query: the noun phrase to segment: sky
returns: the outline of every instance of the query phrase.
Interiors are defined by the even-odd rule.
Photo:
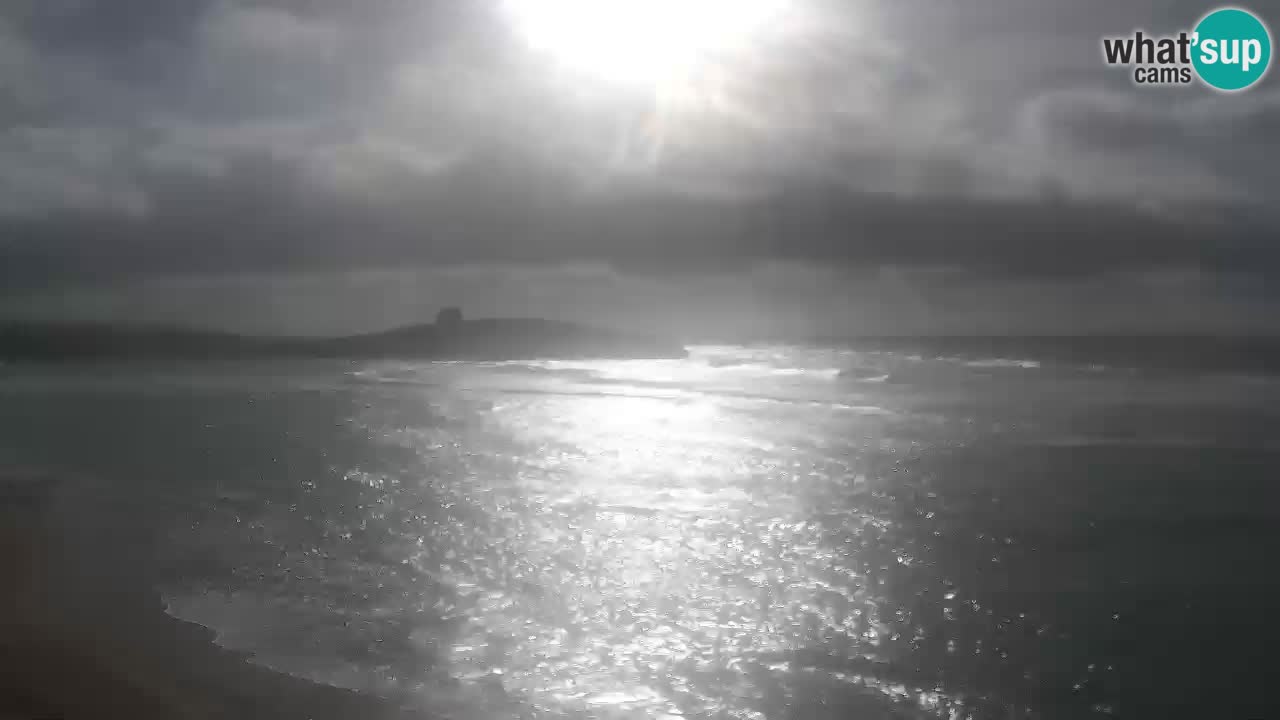
[[[6,0],[0,7],[0,317],[186,324],[258,332],[325,333],[377,328],[429,319],[440,304],[461,304],[468,315],[543,316],[672,332],[694,340],[873,333],[1273,332],[1280,327],[1280,90],[1275,71],[1244,92],[1220,93],[1203,86],[1142,87],[1102,61],[1101,37],[1189,29],[1212,4],[1123,0],[687,0],[598,0],[588,18],[575,0]],[[1280,20],[1280,1],[1249,4],[1266,21]]]

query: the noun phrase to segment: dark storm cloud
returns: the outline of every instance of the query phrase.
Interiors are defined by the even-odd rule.
[[[390,199],[358,200],[308,183],[292,165],[261,159],[241,159],[214,179],[167,175],[151,178],[148,212],[138,215],[66,212],[51,216],[5,221],[13,242],[6,274],[12,282],[44,276],[30,271],[31,262],[48,272],[64,269],[81,279],[144,272],[238,271],[264,268],[381,266],[402,262],[437,263],[606,261],[630,269],[663,270],[734,266],[775,259],[858,265],[958,266],[1010,274],[1061,275],[1096,271],[1191,266],[1238,271],[1270,266],[1277,252],[1264,225],[1214,218],[1199,222],[1163,220],[1126,206],[1063,201],[935,196],[926,199],[853,193],[842,186],[798,181],[778,192],[745,198],[692,196],[656,186],[609,192],[602,197],[580,196],[573,177],[500,155],[471,159],[428,187]]]
[[[1192,22],[1204,10],[1187,4],[982,2],[957,6],[796,1],[804,21],[734,71],[710,102],[656,104],[651,95],[563,77],[521,44],[491,2],[153,0],[15,0],[0,9],[0,279],[9,291],[122,276],[424,264],[605,262],[621,268],[669,272],[787,261],[846,267],[949,268],[1013,278],[1197,269],[1231,274],[1230,288],[1257,287],[1239,278],[1274,273],[1280,103],[1273,75],[1249,92],[1226,97],[1196,88],[1136,89],[1099,63],[1098,38],[1142,27],[1173,30]]]

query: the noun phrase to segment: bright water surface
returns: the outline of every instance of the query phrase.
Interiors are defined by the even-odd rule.
[[[1280,382],[1258,377],[1159,375],[1097,367],[1051,367],[1013,360],[978,362],[799,347],[702,347],[687,360],[505,363],[314,363],[38,370],[11,368],[0,379],[0,464],[53,470],[75,484],[64,532],[83,542],[85,587],[142,582],[163,596],[172,615],[217,629],[220,642],[280,671],[383,695],[406,705],[456,717],[753,718],[1261,717],[1269,703],[1265,659],[1276,649],[1274,547],[1280,531]]]

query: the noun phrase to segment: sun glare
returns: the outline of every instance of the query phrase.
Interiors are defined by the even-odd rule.
[[[588,74],[609,82],[657,87],[665,83],[687,81],[703,64],[717,62],[747,48],[781,11],[786,0],[506,0],[507,13],[517,30],[535,50],[546,54],[569,70]]]

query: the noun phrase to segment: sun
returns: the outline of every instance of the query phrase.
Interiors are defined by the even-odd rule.
[[[536,50],[568,69],[606,82],[657,89],[667,84],[686,82],[706,66],[721,63],[738,53],[747,52],[782,11],[787,0],[504,0],[505,12],[519,34]]]

